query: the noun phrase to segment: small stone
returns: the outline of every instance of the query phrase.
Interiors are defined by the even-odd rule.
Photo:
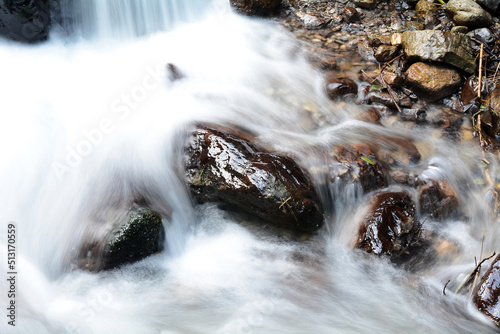
[[[352,80],[348,78],[338,78],[335,73],[331,72],[326,75],[326,90],[328,95],[332,100],[348,95],[356,95],[358,91],[357,84]]]
[[[384,72],[383,76],[386,83],[392,87],[396,88],[400,88],[404,82],[403,76],[397,73],[389,72]]]
[[[388,62],[395,58],[397,54],[398,48],[397,46],[387,45],[380,45],[375,52],[375,59],[380,62]]]
[[[354,8],[349,6],[347,6],[344,8],[343,15],[346,21],[350,23],[358,21],[360,18],[358,11]]]
[[[433,219],[441,220],[455,217],[457,213],[460,202],[457,194],[449,185],[447,181],[443,180],[435,181],[437,180],[426,180],[425,183],[420,186],[418,190],[419,202],[421,213],[426,215]]]
[[[366,9],[372,9],[376,8],[377,4],[377,1],[375,0],[354,0],[353,3],[358,7]]]
[[[486,44],[490,44],[494,43],[496,39],[495,37],[489,29],[485,28],[479,28],[481,29],[476,29],[472,31],[467,34],[469,37],[477,39],[481,42],[485,42]]]
[[[394,46],[398,46],[402,45],[403,41],[403,35],[400,33],[395,33],[391,35],[391,44]]]
[[[369,39],[369,45],[373,47],[377,47],[381,45],[391,45],[391,36],[393,35],[374,35],[368,37]]]
[[[469,30],[468,27],[464,26],[455,26],[449,31],[452,33],[458,33],[467,34]]]
[[[410,21],[406,23],[404,28],[406,28],[403,30],[410,31],[422,30],[424,29],[424,25],[421,23],[417,21]]]
[[[166,66],[167,72],[167,76],[169,80],[169,81],[173,82],[181,79],[185,77],[184,76],[182,72],[180,71],[176,65],[169,63]]]
[[[369,43],[368,39],[362,39],[358,44],[358,52],[361,57],[365,60],[368,61],[376,62],[375,55],[375,53],[373,49],[369,44]]]
[[[443,66],[428,64],[419,62],[412,65],[406,73],[406,83],[421,97],[430,101],[436,101],[453,93],[459,89],[461,84],[460,74],[455,69]]]
[[[432,2],[425,0],[420,0],[417,4],[415,9],[416,9],[417,14],[421,19],[425,19],[430,16],[431,17],[433,17],[436,13],[438,8],[436,4]]]
[[[323,26],[325,22],[323,18],[315,15],[309,14],[301,11],[297,11],[296,15],[299,19],[304,27],[305,28],[309,30],[314,30],[319,29]]]
[[[477,28],[482,27],[489,27],[492,23],[492,18],[490,14],[486,11],[478,4],[472,0],[449,0],[446,5],[446,12],[451,16],[453,20],[456,25],[463,25],[469,27]]]
[[[380,124],[381,116],[380,112],[375,108],[371,107],[359,115],[356,119],[364,122],[376,124]]]
[[[377,91],[379,92],[374,92],[370,93],[368,100],[368,103],[371,104],[375,103],[376,104],[381,104],[386,106],[390,108],[391,109],[395,109],[397,108],[395,102],[391,97],[389,93],[385,92],[383,92]]]
[[[405,31],[402,35],[402,42],[403,50],[409,58],[414,58],[426,61],[434,61],[443,62],[456,67],[468,73],[474,72],[476,65],[474,55],[469,37],[463,34],[457,34],[448,32],[431,30],[424,30],[420,31]]]

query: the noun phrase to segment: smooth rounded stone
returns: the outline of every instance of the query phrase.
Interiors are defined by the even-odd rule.
[[[377,1],[375,0],[353,0],[353,4],[357,6],[358,7],[365,9],[373,9],[377,7]]]
[[[388,62],[395,58],[397,56],[398,48],[397,46],[387,45],[380,45],[377,49],[374,54],[375,58],[378,62]]]
[[[239,13],[246,15],[253,16],[268,16],[274,14],[277,9],[281,4],[281,0],[230,0],[230,4],[233,9]]]
[[[469,30],[468,27],[464,26],[455,26],[451,28],[450,32],[453,33],[458,33],[467,34]]]
[[[421,19],[425,19],[429,16],[433,17],[436,13],[438,8],[436,4],[430,1],[424,0],[420,0],[416,5],[415,9],[416,9],[417,14]]]
[[[473,303],[475,304],[479,311],[486,315],[498,326],[500,326],[500,255],[496,255],[498,256],[493,260],[492,264],[488,270],[483,276],[479,284],[475,288],[473,292]]]
[[[415,92],[419,96],[430,101],[436,101],[455,92],[460,88],[461,82],[460,74],[455,69],[443,66],[419,62],[410,66],[406,73],[406,82]]]
[[[477,28],[482,27],[488,27],[493,23],[491,15],[478,4],[472,0],[449,0],[446,5],[446,11],[452,18],[452,19],[456,25],[461,25],[469,27]]]
[[[355,183],[359,182],[364,192],[369,192],[378,189],[386,187],[388,184],[387,172],[385,167],[378,158],[374,151],[367,144],[359,144],[355,145],[346,145],[340,146],[335,149],[333,154],[338,164],[334,164],[331,169],[332,183],[338,179],[347,184]]]
[[[369,94],[368,101],[369,104],[381,104],[386,106],[390,108],[391,109],[397,109],[396,105],[395,100],[392,99],[390,94],[387,92],[375,91],[377,92],[372,92]]]
[[[82,245],[77,261],[77,266],[82,269],[93,271],[109,270],[120,266],[124,264],[135,262],[155,253],[162,251],[165,238],[165,231],[162,222],[162,218],[160,214],[151,210],[143,208],[133,208],[128,211],[125,217],[119,218],[116,223],[111,224],[116,227],[99,240],[91,241]]]
[[[348,95],[356,95],[358,91],[357,84],[352,80],[348,78],[338,78],[335,73],[328,73],[326,76],[326,85],[325,85],[328,96],[333,100]]]
[[[360,18],[358,11],[354,8],[349,6],[345,6],[347,7],[344,7],[343,16],[345,20],[345,21],[350,23],[358,21]]]
[[[371,205],[359,228],[356,247],[377,255],[392,255],[396,257],[401,255],[410,245],[413,240],[417,238],[419,225],[415,217],[415,206],[410,196],[404,192],[385,192],[374,195],[371,200]]]
[[[412,60],[431,61],[443,62],[460,69],[468,73],[473,73],[476,68],[474,54],[469,36],[462,34],[458,34],[449,32],[432,30],[422,30],[420,31],[406,31],[402,33],[401,38],[402,47],[406,55]]]
[[[373,47],[377,47],[381,45],[391,45],[391,41],[392,35],[375,35],[371,36],[368,36],[369,44],[369,45]]]
[[[450,186],[446,180],[426,180],[418,187],[418,194],[420,210],[421,214],[426,215],[432,219],[441,220],[457,217],[460,203],[459,197],[455,191]]]
[[[488,44],[494,43],[496,39],[492,32],[489,29],[485,28],[479,28],[481,29],[476,29],[468,33],[467,35],[472,38],[475,38],[482,42],[484,41]]]
[[[50,5],[50,0],[27,0],[23,1],[7,0],[0,0],[0,35],[4,36],[10,39],[28,43],[34,43],[47,40],[48,35],[51,24]]]
[[[218,202],[230,207],[241,210],[261,218],[277,226],[300,231],[312,231],[322,226],[324,218],[322,205],[310,178],[293,160],[287,157],[270,153],[251,142],[252,137],[248,134],[217,126],[205,124],[199,124],[191,133],[184,155],[185,179],[193,195],[198,202]]]

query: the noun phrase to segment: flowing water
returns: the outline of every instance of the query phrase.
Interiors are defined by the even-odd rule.
[[[16,225],[17,268],[16,327],[9,326],[4,314],[0,323],[0,333],[476,333],[496,332],[494,326],[473,307],[468,296],[451,293],[474,267],[473,258],[481,253],[481,235],[486,232],[483,254],[493,253],[500,230],[490,214],[491,196],[474,183],[481,174],[478,165],[482,157],[470,144],[453,142],[437,137],[429,129],[409,130],[403,125],[384,128],[353,120],[361,110],[356,106],[334,104],[325,97],[321,76],[307,64],[296,40],[273,22],[241,17],[232,13],[226,1],[81,1],[61,7],[61,27],[45,45],[25,46],[0,40],[1,141],[0,190],[0,271],[7,274],[7,224]],[[290,234],[259,228],[253,219],[226,212],[211,204],[194,206],[179,174],[184,131],[194,120],[242,126],[254,131],[262,144],[295,157],[312,175],[318,187],[324,189],[319,171],[323,154],[335,144],[381,140],[384,135],[414,138],[424,158],[414,169],[424,177],[445,178],[460,194],[467,221],[426,222],[425,227],[455,245],[456,251],[452,255],[439,257],[420,270],[411,270],[351,248],[367,197],[355,186],[336,186],[321,193],[329,213],[326,226],[315,235],[303,241]],[[118,210],[139,192],[155,199],[155,207],[171,217],[164,222],[167,232],[166,251],[112,272],[90,273],[72,268],[70,256],[84,236],[100,233],[109,211]],[[186,78],[171,83],[165,70],[165,64],[174,63]],[[6,278],[0,280],[2,310],[8,306]],[[452,280],[446,296],[441,292],[447,280]],[[491,173],[495,176],[496,166],[492,160]],[[323,119],[320,127],[314,119]]]

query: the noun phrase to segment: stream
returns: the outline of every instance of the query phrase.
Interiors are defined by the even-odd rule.
[[[147,334],[228,333],[497,333],[497,328],[471,304],[469,294],[453,294],[462,280],[474,269],[474,258],[497,252],[495,240],[500,237],[500,226],[491,213],[491,197],[478,183],[482,156],[473,143],[454,141],[436,135],[430,127],[409,128],[401,122],[382,127],[356,120],[363,107],[329,100],[324,90],[323,76],[308,63],[300,43],[276,22],[233,14],[226,0],[117,1],[81,0],[61,6],[61,21],[46,43],[28,46],[0,39],[0,92],[0,141],[1,145],[0,186],[0,301],[5,314],[8,306],[7,227],[11,223],[16,229],[16,327],[11,326],[2,314],[0,333],[140,333]],[[452,253],[438,257],[417,271],[395,265],[388,259],[353,249],[359,222],[363,216],[368,197],[358,185],[325,186],[319,172],[324,152],[338,144],[381,141],[386,136],[413,139],[423,158],[411,169],[421,177],[443,178],[458,191],[466,220],[425,221],[424,227],[455,246]],[[255,133],[260,144],[292,157],[312,175],[327,212],[325,226],[304,240],[291,233],[261,227],[257,219],[228,212],[213,204],[195,205],[182,178],[182,150],[190,124],[201,121],[243,127]],[[108,209],[139,192],[146,192],[171,219],[164,221],[166,232],[165,251],[119,269],[92,273],[74,268],[70,258],[84,236],[99,233]],[[173,63],[183,75],[182,80],[171,81],[165,66]],[[391,183],[389,190],[405,189],[414,197],[416,191]],[[496,176],[497,163],[491,160],[490,172]],[[448,279],[450,283],[445,296],[442,290]]]

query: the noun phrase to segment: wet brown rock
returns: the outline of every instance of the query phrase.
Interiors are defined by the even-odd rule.
[[[383,75],[385,82],[392,87],[396,88],[400,88],[404,82],[403,76],[402,75],[398,73],[388,72],[384,72]]]
[[[491,15],[487,12],[478,4],[472,0],[449,0],[446,5],[446,9],[447,13],[451,16],[456,25],[460,25],[477,28],[482,27],[489,27],[492,23],[492,19]]]
[[[395,58],[397,54],[398,48],[397,46],[387,45],[380,45],[376,50],[374,55],[376,60],[380,62],[388,62]]]
[[[381,115],[379,111],[375,108],[374,109],[373,107],[366,110],[357,117],[357,119],[364,122],[376,124],[380,124]]]
[[[418,188],[419,201],[421,213],[433,219],[441,220],[455,217],[457,215],[460,203],[458,195],[449,185],[445,180],[428,180]]]
[[[273,14],[280,5],[282,0],[230,0],[230,4],[233,9],[240,13],[245,15],[256,16],[267,16]]]
[[[500,134],[500,88],[496,88],[493,92],[487,99],[485,103],[486,108],[485,108],[481,115],[482,128],[489,136],[493,137]]]
[[[372,9],[376,8],[377,4],[377,1],[375,0],[354,0],[353,3],[358,7],[366,9]]]
[[[467,34],[469,30],[466,26],[455,26],[449,31],[453,33],[458,33]]]
[[[368,145],[364,144],[360,144],[356,145],[347,145],[338,147],[334,153],[334,156],[339,164],[332,169],[332,177],[334,181],[337,177],[347,183],[352,183],[359,182],[364,191],[367,192],[388,186],[388,184],[385,167],[382,164],[378,159],[376,155]]]
[[[406,83],[422,98],[432,101],[436,101],[453,93],[458,90],[461,84],[460,74],[455,70],[446,66],[433,65],[419,62],[412,65],[406,73]]]
[[[409,58],[413,59],[417,59],[425,61],[432,61],[443,62],[458,68],[468,73],[474,72],[476,66],[473,52],[469,36],[462,34],[457,34],[449,32],[430,30],[422,30],[420,31],[405,31],[401,36],[401,40],[404,51]]]
[[[369,61],[376,61],[375,56],[375,52],[372,47],[371,47],[368,39],[364,39],[360,41],[359,41],[357,47],[358,45],[358,52],[359,54],[364,60]]]
[[[482,279],[473,292],[473,302],[480,311],[492,319],[493,322],[498,326],[500,326],[500,275],[500,254],[493,261],[492,265],[484,275]]]
[[[441,128],[443,132],[447,137],[458,138],[460,137],[460,129],[463,122],[463,114],[456,112],[449,111],[448,113],[443,111],[433,117],[429,119],[429,123],[434,126]]]
[[[377,47],[381,45],[391,45],[391,41],[392,35],[374,35],[368,37],[369,45],[373,47]]]
[[[426,0],[419,0],[415,8],[418,16],[422,19],[427,19],[425,18],[430,17],[434,16],[437,11],[437,4],[434,3]]]
[[[185,178],[190,189],[195,198],[201,202],[210,201],[224,203],[257,216],[278,226],[304,231],[309,231],[319,228],[323,223],[323,209],[310,179],[306,173],[290,158],[270,153],[252,143],[246,135],[223,128],[218,128],[208,125],[199,125],[191,134],[190,140],[185,152]]]
[[[379,255],[383,254],[396,256],[400,255],[407,249],[414,238],[419,225],[415,217],[415,206],[412,200],[408,194],[404,192],[388,192],[376,194],[372,199],[370,208],[361,225],[358,232],[358,239],[356,247],[362,249],[367,252]]]
[[[328,95],[331,99],[336,99],[348,95],[356,95],[358,91],[357,84],[352,80],[348,78],[338,78],[336,74],[331,72],[326,75],[326,83],[325,87]]]
[[[354,8],[349,6],[347,6],[344,8],[343,15],[345,21],[350,23],[358,21],[360,18],[358,11]]]
[[[392,109],[396,109],[396,103],[398,102],[392,99],[390,94],[386,92],[382,92],[378,91],[370,93],[368,100],[368,103],[373,104],[381,104],[386,106]]]

